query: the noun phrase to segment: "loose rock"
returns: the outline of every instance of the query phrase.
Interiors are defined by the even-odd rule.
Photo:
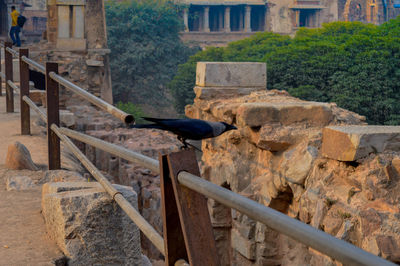
[[[16,170],[20,170],[25,169],[37,171],[39,169],[34,163],[31,158],[30,152],[29,151],[24,145],[19,142],[15,142],[14,144],[9,145],[6,159],[5,166],[9,169]]]

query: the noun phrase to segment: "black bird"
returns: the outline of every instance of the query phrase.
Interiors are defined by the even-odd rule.
[[[45,76],[43,73],[33,70],[29,69],[29,80],[33,82],[36,89],[43,90],[45,90]]]
[[[163,119],[143,117],[143,119],[148,121],[155,122],[152,124],[145,124],[131,125],[130,128],[150,128],[164,130],[169,131],[177,135],[178,140],[179,140],[184,144],[184,148],[186,148],[188,144],[186,141],[187,139],[194,140],[199,140],[216,137],[222,134],[227,131],[237,129],[235,126],[228,124],[224,122],[214,122],[196,119]]]

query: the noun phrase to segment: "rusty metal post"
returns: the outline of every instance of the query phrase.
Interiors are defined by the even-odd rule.
[[[13,90],[7,82],[9,80],[13,81],[13,55],[6,50],[7,47],[12,48],[12,43],[6,41],[5,46],[5,52],[4,50],[5,56],[5,69],[6,97],[6,112],[14,112],[14,97]]]
[[[53,72],[58,73],[58,63],[48,62],[46,64],[46,86],[47,108],[47,126],[48,148],[48,166],[49,170],[55,170],[60,169],[61,165],[60,154],[60,140],[56,134],[52,131],[51,127],[52,123],[59,127],[59,84],[50,77],[48,73]]]
[[[207,200],[205,196],[191,189],[179,184],[177,177],[179,173],[183,171],[199,176],[200,173],[194,150],[187,150],[169,154],[167,157],[171,180],[177,208],[179,215],[182,231],[190,266],[215,266],[220,265],[218,258],[213,231],[207,205]]]
[[[176,261],[183,259],[188,260],[188,257],[185,245],[177,204],[175,200],[174,192],[169,170],[167,156],[159,154],[160,174],[161,201],[163,225],[163,235],[165,251],[165,266],[174,266]]]
[[[30,108],[28,104],[24,101],[23,100],[23,96],[27,96],[29,99],[29,65],[22,60],[22,56],[24,56],[28,57],[29,55],[29,50],[27,49],[20,49],[19,52],[20,79],[20,104],[21,126],[21,135],[30,135]]]
[[[2,77],[0,74],[0,96],[2,96],[2,85],[3,79],[2,81]],[[2,72],[1,56],[1,45],[0,48],[0,72]],[[5,51],[5,48],[2,49]]]

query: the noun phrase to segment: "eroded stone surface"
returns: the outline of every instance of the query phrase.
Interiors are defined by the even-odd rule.
[[[367,156],[371,153],[380,153],[386,151],[400,151],[400,126],[336,126],[332,127],[328,127],[323,129],[322,151],[323,155],[329,158],[344,161],[353,161]]]
[[[97,182],[77,182],[73,183],[47,183],[43,185],[42,196],[42,210],[46,223],[48,233],[56,242],[65,255],[70,258],[69,265],[94,265],[98,264],[117,265],[140,265],[142,259],[140,249],[140,236],[138,228],[122,210],[102,188]],[[137,195],[131,188],[118,185],[114,185],[135,208],[137,208]]]
[[[257,87],[266,88],[266,63],[244,62],[197,62],[196,79],[196,86],[211,87]]]
[[[236,97],[239,95],[245,95],[249,94],[254,91],[263,90],[265,90],[265,88],[255,88],[227,87],[207,87],[195,86],[194,89],[197,98],[200,99],[206,100],[207,99],[212,99],[216,97],[221,98]]]
[[[5,165],[8,169],[17,170],[27,169],[30,170],[39,170],[32,160],[31,156],[29,151],[24,145],[17,141],[13,144],[9,145],[8,148],[6,160]]]
[[[284,125],[289,125],[289,124],[305,122],[312,125],[327,125],[332,119],[332,112],[328,104],[323,103],[311,102],[289,103],[266,103],[259,102],[255,103],[245,103],[240,106],[237,112],[237,121],[239,125],[244,126],[255,127],[270,123],[276,123],[278,122]]]
[[[286,91],[254,91],[247,95],[240,95],[229,97],[218,96],[211,98],[196,97],[194,104],[186,107],[186,113],[188,117],[216,121],[222,121],[236,124],[238,130],[228,132],[216,138],[203,141],[202,148],[203,153],[201,167],[202,177],[210,181],[309,224],[336,237],[350,242],[372,253],[397,262],[397,254],[394,250],[399,246],[400,219],[398,215],[400,164],[400,151],[379,152],[360,159],[357,163],[351,164],[323,157],[321,153],[322,141],[322,130],[327,126],[364,125],[365,118],[352,112],[339,108],[334,103],[308,103],[290,96]],[[246,219],[241,218],[236,211],[230,212],[212,202],[209,206],[215,232],[218,237],[217,248],[220,257],[230,259],[230,264],[245,265],[334,265],[338,263],[326,256],[264,226],[253,225]]]
[[[30,178],[26,176],[9,176],[6,180],[6,187],[7,191],[17,190],[17,191],[29,189],[36,187],[31,178]]]

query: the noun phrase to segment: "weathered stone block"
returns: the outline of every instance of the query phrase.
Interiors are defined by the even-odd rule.
[[[37,105],[42,105],[42,101],[43,97],[46,97],[46,91],[33,89],[29,91],[29,98]]]
[[[259,126],[270,123],[278,122],[283,125],[287,125],[300,122],[305,122],[311,125],[322,126],[329,124],[333,117],[332,112],[328,104],[316,102],[298,102],[296,103],[244,103],[238,108],[237,115],[237,120],[239,125],[253,127]]]
[[[85,50],[86,48],[86,39],[82,39],[64,38],[58,38],[57,41],[56,48],[59,50],[74,51]]]
[[[246,88],[240,87],[207,87],[195,86],[194,89],[195,94],[197,99],[206,100],[208,100],[218,98],[223,98],[236,97],[244,95],[249,95],[251,92],[261,90],[265,90],[265,88],[261,87],[256,88],[244,87]]]
[[[196,85],[206,87],[257,87],[266,88],[266,63],[244,62],[197,62],[196,79]]]
[[[32,180],[32,179],[26,176],[8,176],[6,180],[6,187],[7,191],[17,190],[18,191],[22,190],[31,189],[35,187],[35,185]]]
[[[82,176],[82,175],[77,172],[64,170],[49,170],[44,173],[42,180],[41,178],[38,184],[42,184],[50,182],[84,182],[85,180]],[[51,193],[58,192],[56,191],[55,191]]]
[[[74,126],[76,122],[75,115],[71,112],[68,110],[60,110],[60,113],[59,111],[61,125],[66,127],[70,127]]]
[[[232,248],[248,259],[250,260],[254,260],[255,258],[256,250],[256,246],[255,242],[245,238],[241,236],[239,232],[235,230],[232,230]]]
[[[140,265],[141,261],[140,242],[140,237],[138,228],[122,210],[102,188],[97,182],[75,182],[71,183],[47,183],[43,185],[42,196],[42,207],[48,233],[56,242],[65,255],[70,258],[69,265]],[[127,199],[137,209],[137,196],[132,188],[118,185],[114,185]]]
[[[378,153],[389,150],[394,151],[400,151],[400,126],[331,126],[323,129],[322,148],[322,154],[329,158],[341,161],[353,161],[367,156],[371,153]]]
[[[24,145],[17,141],[13,144],[9,145],[8,148],[6,160],[5,164],[6,168],[14,170],[19,170],[26,169],[36,171],[40,169],[33,162],[29,151]]]
[[[104,62],[99,60],[88,59],[87,61],[86,59],[86,64],[89,66],[93,66],[97,67],[104,66]]]
[[[285,152],[283,156],[282,160],[280,164],[280,169],[279,174],[289,182],[299,185],[303,185],[308,174],[312,166],[312,165],[318,154],[318,150],[315,147],[302,144],[293,149]]]

